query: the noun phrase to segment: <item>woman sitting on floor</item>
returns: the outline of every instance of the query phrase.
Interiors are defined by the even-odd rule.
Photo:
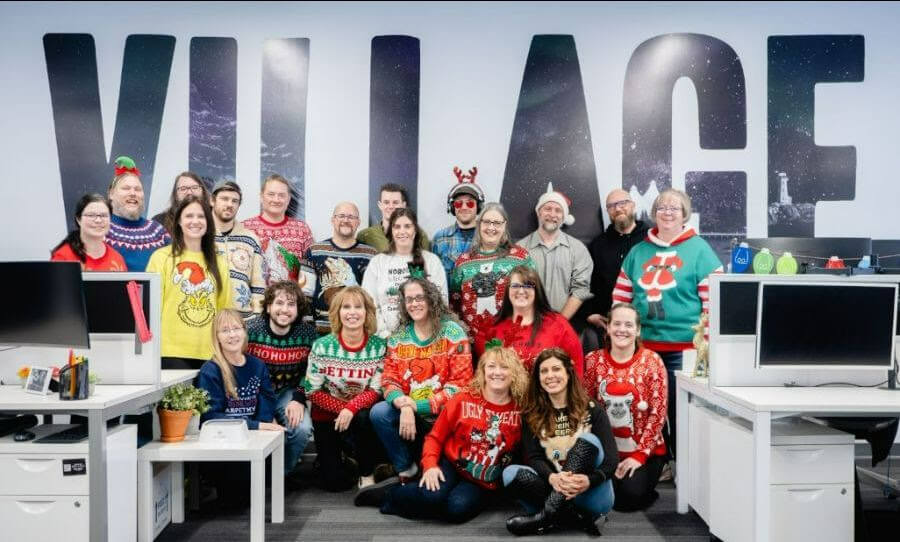
[[[570,357],[561,348],[549,348],[538,355],[531,376],[526,403],[524,410],[523,447],[527,465],[511,465],[503,471],[504,484],[530,514],[512,517],[507,522],[507,529],[515,535],[542,534],[568,523],[574,522],[591,534],[599,535],[613,502],[613,489],[611,479],[618,463],[616,445],[605,410],[589,398],[577,377]]]

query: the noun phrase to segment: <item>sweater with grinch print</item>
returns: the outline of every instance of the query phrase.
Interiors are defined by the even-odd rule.
[[[361,409],[370,408],[381,396],[381,384],[385,352],[385,340],[377,336],[366,336],[360,346],[353,348],[346,345],[333,333],[320,338],[314,342],[310,353],[307,371],[303,386],[312,405],[311,416],[314,421],[332,421],[345,408],[356,414]]]
[[[147,265],[146,271],[159,273],[162,293],[160,353],[161,357],[172,357],[198,359],[210,359],[213,353],[212,336],[212,327],[215,314],[222,309],[231,307],[231,289],[227,263],[223,256],[216,256],[221,284],[217,284],[206,264],[203,253],[185,250],[178,257],[172,256],[172,246],[166,246],[153,253]]]
[[[442,453],[455,468],[460,475],[482,487],[492,490],[498,487],[503,468],[511,464],[513,456],[521,438],[521,417],[519,407],[513,399],[503,405],[494,404],[466,389],[455,395],[446,405],[424,441],[421,462],[423,472],[438,466]]]
[[[664,456],[667,450],[662,435],[662,429],[667,413],[667,372],[662,359],[654,351],[641,347],[629,360],[620,363],[613,359],[608,350],[604,349],[591,352],[586,356],[584,384],[590,398],[600,401],[606,411],[615,437],[620,459],[632,458],[644,464],[651,455]]]
[[[399,397],[406,395],[416,401],[416,413],[430,421],[439,414],[444,405],[453,395],[466,386],[472,377],[472,357],[468,338],[460,325],[451,320],[445,320],[435,337],[421,341],[415,332],[413,323],[408,324],[389,338],[382,382],[385,400],[390,402]]]
[[[264,361],[268,369],[275,393],[279,394],[284,389],[293,389],[293,399],[302,403],[306,401],[305,391],[301,383],[306,374],[308,359],[311,347],[317,336],[315,328],[310,324],[296,320],[285,335],[279,335],[272,331],[269,316],[265,313],[247,320],[248,352]]]
[[[641,335],[645,346],[655,351],[678,351],[693,348],[694,326],[700,321],[701,313],[708,312],[709,291],[707,278],[711,273],[722,272],[723,268],[718,257],[709,244],[698,235],[692,227],[685,226],[684,231],[669,243],[658,238],[658,227],[649,231],[646,239],[633,247],[624,260],[612,294],[612,303],[625,302],[635,305],[641,317],[642,331]]]
[[[243,226],[253,232],[259,239],[265,263],[266,275],[266,285],[283,280],[291,280],[296,282],[301,280],[301,267],[300,263],[306,252],[314,241],[312,233],[308,225],[303,221],[286,216],[282,221],[275,223],[266,220],[261,214],[243,221]],[[301,288],[306,285],[301,283]]]
[[[110,229],[106,237],[106,243],[119,253],[123,258],[127,267],[128,271],[141,272],[145,270],[150,257],[157,250],[171,243],[171,238],[162,225],[155,221],[142,218],[132,220],[113,214],[110,218]]]
[[[245,363],[241,366],[229,366],[235,378],[236,390],[236,397],[227,396],[221,368],[213,361],[208,361],[203,364],[197,377],[197,387],[206,390],[209,394],[209,410],[201,416],[201,424],[211,419],[245,419],[250,430],[257,430],[260,422],[272,422],[275,403],[275,398],[265,365],[262,361],[250,355],[245,355]]]
[[[473,338],[493,325],[496,316],[500,311],[509,280],[510,270],[519,265],[526,265],[534,270],[535,266],[526,249],[518,245],[514,245],[505,253],[468,251],[459,256],[453,269],[449,286],[451,307],[456,312],[469,328],[469,335]]]

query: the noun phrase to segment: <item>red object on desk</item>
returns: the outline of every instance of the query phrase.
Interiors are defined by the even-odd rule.
[[[142,343],[148,343],[152,338],[152,333],[149,329],[144,314],[140,292],[140,288],[135,281],[129,281],[126,286],[139,338]]]

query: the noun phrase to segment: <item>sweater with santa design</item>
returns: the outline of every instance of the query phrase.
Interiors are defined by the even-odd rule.
[[[667,453],[661,430],[667,414],[667,374],[665,366],[660,356],[651,350],[641,347],[630,359],[622,363],[615,361],[606,349],[590,352],[585,359],[584,387],[591,398],[597,399],[606,409],[621,459],[632,458],[644,464],[650,455],[663,456]]]
[[[275,223],[266,220],[261,214],[243,221],[242,225],[258,237],[263,255],[266,273],[266,285],[283,280],[299,281],[306,278],[301,276],[301,261],[307,251],[314,241],[312,233],[308,225],[303,221],[286,216],[282,221]],[[301,282],[301,287],[307,286]]]

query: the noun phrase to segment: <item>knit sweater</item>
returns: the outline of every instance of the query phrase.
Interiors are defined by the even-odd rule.
[[[300,277],[300,262],[313,242],[313,235],[308,225],[303,221],[286,216],[282,221],[276,223],[270,222],[259,215],[243,221],[243,226],[253,232],[259,239],[266,266],[266,286],[281,280],[289,280],[298,281]],[[306,285],[301,283],[301,287]]]
[[[143,218],[136,220],[130,220],[113,214],[111,216],[110,229],[106,237],[106,242],[124,258],[128,271],[142,272],[147,268],[147,264],[152,254],[157,250],[171,243],[171,238],[162,225],[154,221]]]
[[[301,383],[306,374],[308,359],[311,347],[317,336],[314,326],[297,319],[285,335],[277,335],[271,330],[270,317],[266,314],[260,314],[247,321],[248,353],[259,358],[265,362],[275,393],[279,393],[285,389],[293,389],[293,399],[302,403],[306,401],[305,391]]]
[[[85,261],[81,262],[69,243],[65,243],[52,253],[51,257],[51,261],[77,261],[81,263],[82,270],[87,271],[127,271],[127,265],[122,256],[108,244],[105,244],[105,253],[99,258],[93,258],[89,255],[85,253]]]
[[[370,262],[364,274],[362,286],[373,298],[377,311],[377,334],[386,339],[395,331],[399,322],[400,299],[399,286],[409,278],[410,274],[408,266],[412,259],[412,255],[377,254]],[[446,279],[446,275],[438,257],[431,252],[423,251],[422,256],[424,260],[426,278],[436,286],[446,302],[448,296]]]
[[[513,348],[519,356],[526,370],[530,372],[534,364],[535,358],[545,349],[558,346],[570,355],[577,373],[581,378],[583,370],[583,352],[581,343],[575,331],[566,319],[558,313],[552,312],[544,315],[541,328],[535,337],[533,342],[529,345],[533,324],[521,326],[510,318],[504,319],[476,337],[475,343],[478,356],[483,355],[486,342],[494,338],[499,338],[504,346]]]
[[[650,455],[662,456],[667,453],[661,430],[667,414],[667,375],[665,366],[659,355],[651,350],[641,347],[628,362],[620,363],[615,361],[605,349],[591,352],[586,356],[584,384],[589,396],[600,401],[608,414],[619,452],[620,459],[631,457],[643,464]]]
[[[421,462],[423,472],[438,465],[442,453],[461,476],[487,489],[496,489],[500,480],[502,469],[510,464],[521,437],[521,418],[518,405],[513,400],[504,405],[497,405],[467,390],[455,395],[447,404],[424,441]]]
[[[720,260],[707,242],[697,235],[693,228],[687,226],[681,234],[668,243],[658,238],[658,228],[651,229],[646,239],[632,248],[624,260],[612,296],[614,302],[628,302],[633,304],[641,315],[642,337],[646,347],[656,351],[678,351],[693,348],[694,325],[698,323],[702,313],[708,312],[709,291],[708,286],[708,275],[723,270]]]
[[[207,268],[202,252],[186,251],[176,258],[172,256],[172,246],[166,246],[153,253],[147,265],[146,271],[159,273],[162,293],[161,324],[161,356],[198,359],[210,359],[213,353],[211,329],[216,312],[231,305],[230,295],[231,289],[225,258],[217,255],[217,263],[223,284],[217,284]]]
[[[255,234],[238,223],[234,223],[233,227],[228,233],[217,232],[215,238],[217,254],[225,257],[228,264],[229,275],[231,280],[233,308],[237,310],[246,318],[252,314],[261,312],[265,287],[265,272],[262,250],[259,240]]]
[[[595,487],[612,477],[618,465],[616,442],[605,409],[592,401],[581,423],[576,427],[570,427],[567,409],[557,409],[556,426],[553,434],[547,434],[542,430],[535,434],[528,423],[524,424],[522,438],[525,457],[528,463],[545,481],[552,474],[564,470],[568,452],[581,434],[591,433],[598,437],[604,451],[604,459],[600,466],[587,475],[590,481],[590,487]]]
[[[371,407],[381,396],[381,384],[385,352],[385,341],[377,336],[367,336],[360,347],[354,348],[347,347],[340,338],[332,333],[316,340],[311,349],[306,377],[303,384],[307,396],[312,404],[311,416],[314,421],[332,421],[345,408],[355,413],[362,409]]]
[[[211,419],[246,419],[249,430],[257,430],[260,422],[272,422],[275,403],[275,397],[269,379],[268,373],[262,361],[250,355],[245,355],[245,364],[241,366],[230,366],[235,379],[237,397],[232,398],[226,394],[223,376],[220,367],[213,361],[208,361],[203,364],[197,377],[197,387],[206,390],[209,394],[209,410],[200,417],[201,424]]]
[[[534,263],[524,248],[518,245],[513,245],[506,255],[499,255],[495,252],[464,252],[456,261],[449,285],[451,306],[469,328],[470,337],[474,337],[492,327],[496,316],[500,311],[509,280],[510,270],[519,265],[526,265],[534,270]]]
[[[365,271],[371,260],[378,253],[374,248],[362,243],[357,243],[346,249],[338,247],[330,238],[321,242],[313,244],[306,253],[306,259],[315,272],[317,279],[312,299],[314,315],[317,330],[321,336],[330,332],[330,326],[328,312],[331,299],[343,286],[361,285]]]
[[[423,341],[418,339],[412,322],[389,338],[382,382],[385,400],[389,402],[406,394],[416,401],[416,412],[429,420],[437,416],[449,398],[466,386],[472,377],[472,358],[468,338],[460,325],[451,320],[445,320],[435,338]]]

